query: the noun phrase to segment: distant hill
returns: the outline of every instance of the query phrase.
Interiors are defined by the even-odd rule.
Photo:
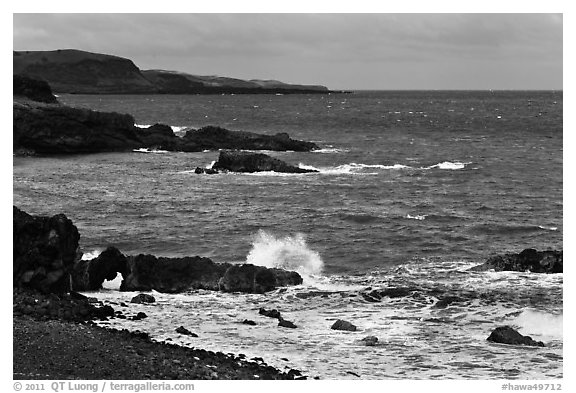
[[[232,93],[241,94],[246,93],[255,94],[262,93],[266,94],[313,93],[329,93],[327,87],[315,85],[295,85],[272,80],[246,80],[217,76],[199,76],[175,71],[157,70],[140,70],[131,60],[121,57],[69,49],[50,51],[13,51],[13,73],[43,80],[49,83],[55,93],[102,94],[206,94]]]

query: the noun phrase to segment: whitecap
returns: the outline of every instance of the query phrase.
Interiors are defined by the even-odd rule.
[[[422,220],[426,220],[424,219],[428,216],[426,215],[417,215],[413,216],[409,214],[407,214],[406,217],[407,219]]]
[[[421,169],[431,169],[435,168],[447,170],[456,170],[463,169],[470,163],[456,162],[445,161],[440,163],[427,167]]]
[[[273,268],[280,268],[299,272],[305,274],[320,274],[323,268],[323,262],[319,253],[309,248],[306,242],[304,233],[297,233],[292,236],[277,237],[263,230],[259,230],[252,243],[252,247],[247,256],[246,263]]]
[[[140,148],[138,149],[133,149],[133,152],[142,153],[163,154],[168,153],[168,151],[166,150],[161,150],[144,148]]]
[[[558,227],[548,227],[540,225],[537,227],[544,230],[555,231],[559,230],[558,229]]]
[[[101,249],[97,249],[83,253],[81,260],[91,260],[99,256],[103,250]]]

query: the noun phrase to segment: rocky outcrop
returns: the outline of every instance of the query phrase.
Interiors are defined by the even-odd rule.
[[[509,326],[503,326],[501,327],[497,327],[490,335],[487,339],[488,341],[505,344],[515,345],[519,345],[536,346],[543,347],[546,345],[542,342],[533,340],[530,336],[524,336],[511,327]]]
[[[298,327],[292,322],[287,320],[281,319],[279,319],[279,321],[278,326],[281,327],[291,328],[293,329]]]
[[[217,264],[207,258],[198,257],[171,258],[157,257],[153,255],[141,255],[129,256],[127,260],[127,269],[120,287],[121,291],[149,291],[153,289],[159,292],[176,293],[191,289],[198,289],[219,290],[218,282],[231,264]]]
[[[259,310],[259,314],[268,317],[276,319],[282,319],[281,314],[278,310],[274,309],[270,310],[268,310],[264,308],[260,308]]]
[[[484,264],[471,268],[472,271],[485,271],[489,270],[502,271],[512,271],[540,273],[563,273],[563,251],[538,251],[534,249],[526,249],[518,254],[510,253],[489,258]]]
[[[63,213],[51,217],[39,216],[32,216],[13,206],[13,281],[14,287],[29,287],[45,292],[63,293],[70,290],[70,275],[76,256],[80,236],[77,229],[69,219]]]
[[[274,289],[280,286],[295,285],[302,283],[302,279],[298,273],[247,264],[241,265],[234,265],[227,263],[214,263],[211,259],[199,257],[166,258],[140,254],[141,255],[127,257],[127,266],[120,289],[124,291],[147,291],[154,290],[167,293],[175,293],[193,289],[219,290],[229,292],[263,293]]]
[[[97,257],[91,260],[80,260],[75,263],[72,273],[72,288],[77,291],[86,291],[97,290],[101,288],[104,281],[116,279],[117,273],[125,273],[127,262],[126,258],[119,250],[114,247],[109,247]]]
[[[356,331],[357,327],[351,323],[347,321],[338,319],[331,327],[331,329],[336,330],[352,331]]]
[[[13,95],[27,98],[33,101],[47,103],[57,103],[57,99],[52,93],[52,91],[49,85],[46,81],[34,79],[19,75],[13,75]]]
[[[182,326],[181,326],[174,330],[180,334],[189,336],[194,337],[198,337],[198,335],[194,333]]]
[[[111,306],[102,304],[75,292],[56,294],[52,293],[48,294],[35,291],[31,289],[18,288],[14,288],[13,293],[13,311],[15,315],[27,315],[36,319],[43,320],[63,320],[67,321],[80,322],[92,320],[104,320],[114,317],[115,313]]]
[[[378,338],[375,336],[367,336],[360,340],[365,346],[373,346],[377,345],[378,341]]]
[[[142,142],[143,146],[156,149],[172,151],[176,151],[180,150],[182,138],[176,136],[170,126],[162,124],[155,124],[146,128],[136,127],[136,133],[138,137]]]
[[[239,151],[221,151],[217,162],[210,168],[215,171],[226,171],[247,173],[251,173],[265,171],[272,171],[280,173],[293,173],[297,174],[318,172],[314,170],[304,169],[290,165],[280,160],[261,153],[255,153]]]
[[[58,105],[46,105],[18,102],[14,102],[13,109],[13,146],[14,150],[23,148],[39,154],[72,154],[117,151],[129,151],[143,145],[136,134],[133,116],[125,114],[98,112],[86,109],[79,109]]]
[[[271,269],[264,267],[247,264],[241,265],[232,265],[226,271],[224,275],[219,281],[219,286],[220,290],[227,292],[265,293],[281,286],[298,285],[302,283],[302,279],[298,273],[285,271],[278,269]]]
[[[282,133],[271,135],[260,134],[244,131],[232,131],[219,127],[211,126],[207,126],[196,130],[191,130],[187,132],[182,139],[182,151],[194,152],[206,150],[228,149],[247,150],[297,151],[311,151],[319,148],[315,143],[291,139],[288,134]]]
[[[154,303],[155,299],[152,295],[140,293],[131,299],[131,303],[142,304],[150,303]]]

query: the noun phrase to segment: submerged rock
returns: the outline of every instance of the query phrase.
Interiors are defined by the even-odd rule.
[[[476,266],[470,269],[472,271],[485,271],[489,270],[502,271],[512,271],[540,273],[563,273],[563,251],[538,251],[534,249],[526,249],[518,254],[510,253],[495,256],[488,259],[484,264]]]
[[[379,339],[375,336],[368,336],[360,340],[366,346],[374,346],[377,344],[378,340]]]
[[[272,318],[278,319],[282,319],[281,314],[278,310],[274,309],[270,310],[266,310],[265,308],[260,308],[259,310],[259,314],[262,315]]]
[[[546,345],[542,342],[533,340],[530,336],[524,336],[511,327],[509,326],[503,326],[501,327],[497,327],[490,335],[487,339],[489,341],[499,343],[515,345],[519,345],[536,346],[543,347]]]
[[[80,236],[76,227],[65,215],[59,214],[51,217],[41,216],[32,216],[13,206],[13,283],[14,287],[22,286],[37,289],[43,292],[52,292],[61,293],[70,291],[70,272],[77,256],[77,249]]]
[[[351,323],[347,321],[338,319],[331,327],[331,329],[335,330],[352,331],[356,331],[357,327]]]
[[[256,322],[251,320],[245,319],[244,319],[242,323],[243,324],[254,326],[256,325]]]
[[[144,303],[153,303],[155,302],[155,298],[151,295],[142,293],[135,296],[131,299],[131,303],[143,304]]]
[[[198,335],[183,327],[184,326],[179,326],[175,331],[180,334],[185,335],[187,335],[193,337],[198,337]]]
[[[297,174],[319,172],[315,170],[304,169],[290,165],[280,160],[261,153],[255,153],[240,151],[221,151],[218,160],[212,167],[215,170],[220,170],[236,172],[242,172],[249,173],[265,171],[272,171],[282,173],[293,173]]]
[[[182,143],[182,151],[196,151],[226,149],[251,150],[294,151],[309,151],[319,149],[315,143],[291,139],[288,134],[284,133],[273,135],[258,134],[244,131],[233,131],[214,126],[208,126],[195,130],[188,131],[183,138]]]
[[[298,327],[292,322],[287,320],[281,319],[279,319],[278,327],[294,328],[293,329]]]

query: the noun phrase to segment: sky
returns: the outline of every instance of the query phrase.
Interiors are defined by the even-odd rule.
[[[50,50],[70,48],[115,55],[131,59],[140,69],[167,69],[202,75],[217,75],[248,79],[275,79],[290,83],[319,84],[335,89],[563,89],[563,14],[386,14],[380,13],[358,14],[66,14],[13,14],[13,50]]]

